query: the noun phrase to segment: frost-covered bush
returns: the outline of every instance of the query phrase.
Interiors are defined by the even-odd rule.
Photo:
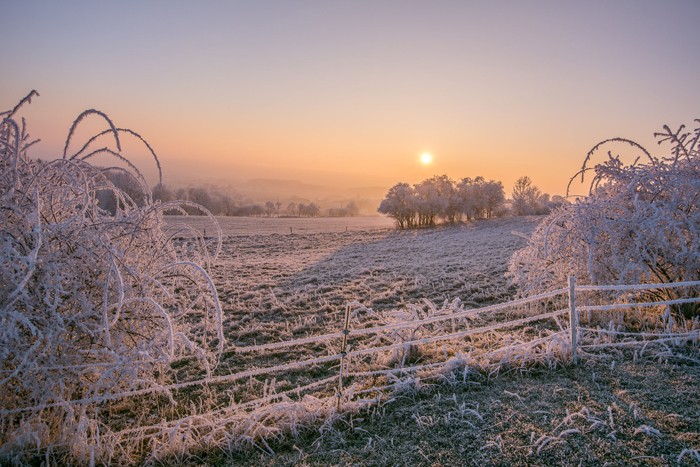
[[[607,284],[659,283],[700,280],[700,154],[699,150],[700,128],[685,133],[683,125],[675,132],[665,125],[663,132],[655,135],[660,143],[666,143],[671,147],[666,157],[654,157],[645,149],[633,141],[617,138],[601,142],[590,151],[578,175],[593,174],[589,195],[554,211],[537,227],[526,248],[514,254],[509,267],[510,276],[523,295],[565,285],[568,274],[576,274],[578,283]],[[591,167],[592,156],[608,143],[629,144],[642,155],[632,165],[624,165],[620,158],[609,153],[606,161]],[[697,303],[675,310],[687,316],[698,315]],[[657,298],[663,298],[674,292],[659,292]]]
[[[15,456],[25,448],[61,448],[83,462],[100,448],[105,429],[98,402],[115,394],[162,385],[170,379],[170,363],[182,355],[197,358],[208,372],[216,365],[223,346],[220,304],[206,268],[218,253],[220,243],[207,244],[202,237],[176,245],[163,229],[162,211],[181,209],[177,203],[153,203],[150,189],[139,171],[121,154],[121,140],[125,137],[141,140],[159,164],[149,145],[136,133],[115,127],[106,115],[96,110],[83,111],[69,130],[63,156],[49,162],[31,159],[26,152],[33,143],[27,135],[24,119],[17,120],[20,107],[36,95],[34,91],[12,110],[1,113],[0,140],[0,457]],[[87,118],[102,119],[107,129],[79,145],[74,144],[75,129]],[[115,186],[105,174],[116,170],[132,178],[141,189],[138,201]],[[98,167],[90,163],[96,155],[109,156],[123,168]],[[109,211],[98,200],[114,199]]]

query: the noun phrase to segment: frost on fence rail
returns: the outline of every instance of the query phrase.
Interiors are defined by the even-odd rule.
[[[577,309],[585,314],[589,327],[593,324],[603,325],[613,321],[619,321],[621,325],[627,325],[639,332],[644,332],[650,328],[664,327],[664,332],[669,333],[675,328],[680,331],[687,330],[698,324],[698,318],[693,316],[700,302],[697,289],[692,288],[700,285],[698,281],[674,283],[660,284],[636,284],[624,286],[585,286],[587,291],[593,292],[592,296],[587,296],[582,299],[583,304],[578,305]],[[608,296],[600,291],[616,291],[614,295]],[[626,291],[631,293],[617,295],[619,291]]]
[[[693,298],[678,299],[666,300],[662,300],[650,302],[630,302],[618,303],[607,305],[586,305],[578,306],[579,311],[607,311],[611,310],[635,308],[652,307],[656,307],[664,305],[686,304],[695,303],[700,303],[700,297],[695,297]]]
[[[616,347],[645,346],[653,344],[659,344],[668,342],[672,342],[678,345],[684,342],[698,342],[698,332],[692,332],[690,333],[683,333],[675,334],[670,337],[659,335],[656,339],[627,340],[623,341],[581,345],[579,348],[584,349],[598,349]]]
[[[697,345],[700,344],[700,328],[685,332],[660,332],[656,333],[646,332],[637,332],[621,331],[610,329],[579,327],[579,329],[588,343],[581,345],[580,348],[585,349],[599,349],[617,347],[622,347],[645,346],[665,343],[670,342],[676,345],[680,345],[684,343],[688,343]],[[625,340],[615,341],[614,338],[620,338]]]
[[[549,292],[505,303],[472,309],[461,309],[455,310],[448,307],[444,307],[438,311],[446,313],[420,319],[416,319],[362,328],[352,328],[348,330],[348,336],[359,336],[371,334],[377,334],[424,325],[438,323],[451,320],[475,317],[484,314],[507,309],[513,307],[560,296],[568,290],[563,288]],[[335,339],[340,339],[344,336],[341,330],[337,332],[284,341],[241,347],[231,347],[224,350],[224,352],[251,353],[267,351],[299,346],[307,344],[331,341]],[[350,303],[351,307],[364,308],[358,302]]]
[[[450,313],[441,314],[425,318],[366,328],[351,329],[351,335],[361,335],[373,333],[379,333],[388,331],[413,327],[428,324],[437,323],[445,321],[472,317],[503,310],[559,296],[567,292],[567,288],[563,288],[540,294],[499,304],[479,308],[462,310]],[[443,309],[438,311],[445,311],[444,307]]]
[[[495,324],[453,333],[429,337],[376,347],[367,348],[348,352],[348,356],[351,357],[380,352],[387,350],[413,345],[432,343],[444,340],[456,339],[509,327],[511,327],[552,318],[565,314],[569,310],[559,310],[553,312],[534,316]]]
[[[428,315],[399,321],[409,313],[385,312],[380,316],[356,303],[357,308],[364,309],[366,315],[376,321],[386,321],[386,317],[395,317],[397,322],[351,329],[349,333],[350,347],[347,353],[351,368],[346,375],[352,382],[347,391],[346,399],[370,392],[380,393],[387,389],[409,386],[423,378],[453,378],[449,375],[461,366],[463,372],[470,372],[469,368],[494,370],[503,365],[520,365],[536,361],[552,366],[568,354],[567,327],[559,318],[569,310],[558,308],[564,304],[566,288],[553,291],[501,304],[476,309],[460,310],[459,301],[439,309],[426,302]],[[371,379],[373,387],[367,389],[368,378],[387,377],[392,384],[376,386],[378,380]],[[551,331],[552,323],[534,328],[527,325],[552,320],[559,330]],[[506,328],[516,328],[513,334],[495,333]],[[415,365],[419,361],[426,362],[421,365]],[[432,328],[427,325],[441,324]],[[413,306],[407,305],[409,311]]]
[[[670,288],[691,287],[700,286],[700,281],[688,281],[684,282],[655,283],[645,284],[613,285],[576,285],[576,291],[619,291],[642,290],[667,289]]]
[[[612,297],[613,303],[606,303],[604,295],[594,295],[596,304],[592,305],[579,305],[577,310],[587,312],[588,327],[578,327],[584,341],[580,348],[588,350],[620,348],[659,346],[671,351],[667,344],[675,346],[677,351],[682,351],[685,343],[691,348],[698,345],[698,319],[685,319],[682,314],[673,314],[672,307],[700,304],[700,298],[692,288],[700,285],[700,281],[685,281],[683,282],[646,284],[579,286],[577,290],[597,293],[606,291],[621,292],[638,292],[638,293]],[[593,322],[608,323],[607,328],[590,326]],[[679,354],[675,356],[683,359],[690,358]],[[664,291],[657,294],[652,291]]]
[[[108,393],[101,396],[70,400],[53,403],[48,403],[27,407],[0,410],[0,415],[10,415],[25,412],[34,412],[55,407],[63,407],[67,405],[74,405],[97,404],[125,398],[143,396],[156,393],[164,393],[169,394],[175,391],[195,386],[220,384],[232,382],[256,376],[282,372],[341,359],[341,355],[337,354],[284,364],[271,367],[253,369],[226,375],[216,376],[179,383],[160,385],[116,393]]]

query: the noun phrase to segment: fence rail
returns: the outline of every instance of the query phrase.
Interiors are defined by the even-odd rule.
[[[191,415],[157,424],[125,429],[112,433],[119,436],[136,435],[141,440],[155,435],[164,429],[174,429],[182,424],[219,416],[223,417],[268,403],[315,390],[335,393],[338,409],[342,409],[342,403],[350,397],[383,390],[393,385],[354,388],[346,395],[348,380],[396,375],[408,375],[448,367],[454,359],[407,366],[402,363],[396,367],[383,367],[352,369],[350,362],[373,355],[446,341],[454,341],[513,327],[519,327],[553,319],[559,331],[547,330],[547,335],[485,352],[482,357],[496,357],[523,348],[533,348],[553,342],[563,342],[568,348],[572,362],[576,364],[581,356],[579,350],[589,350],[684,341],[700,342],[699,329],[692,329],[677,333],[630,332],[590,327],[590,318],[587,326],[580,326],[581,312],[598,313],[616,310],[700,303],[700,296],[694,296],[658,301],[630,301],[622,303],[592,304],[579,303],[579,292],[616,292],[667,289],[686,289],[700,286],[700,281],[659,284],[607,285],[602,286],[578,285],[572,275],[567,287],[508,302],[475,309],[440,309],[436,314],[422,318],[374,326],[352,328],[350,317],[353,307],[360,307],[358,303],[348,304],[345,309],[343,328],[336,332],[284,341],[243,347],[234,347],[223,351],[241,354],[262,353],[322,343],[337,342],[340,351],[308,359],[164,385],[58,402],[49,401],[32,406],[0,410],[1,416],[10,416],[60,407],[66,408],[95,404],[158,393],[170,394],[175,391],[196,386],[228,384],[260,376],[278,374],[335,362],[315,381],[241,403],[235,403],[200,414]],[[487,320],[500,312],[507,313],[519,309],[525,316],[471,326],[471,322],[479,317]],[[452,332],[441,329],[433,330],[434,335],[416,336],[416,332],[448,321],[452,323]],[[631,339],[618,342],[591,342],[591,336]],[[545,308],[529,315],[524,311],[528,306]],[[397,333],[406,330],[413,332],[406,340]],[[31,371],[56,370],[62,367],[32,368]],[[559,318],[568,314],[568,326],[563,326]],[[389,338],[394,338],[395,342],[385,343]],[[458,325],[467,329],[454,330]],[[95,367],[110,365],[95,363]]]

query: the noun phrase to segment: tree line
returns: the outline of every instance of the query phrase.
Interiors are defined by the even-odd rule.
[[[166,202],[176,200],[190,201],[204,207],[214,215],[246,217],[317,217],[321,216],[336,217],[351,217],[359,215],[359,208],[354,201],[347,202],[338,207],[324,210],[317,204],[313,202],[290,202],[285,205],[278,201],[267,201],[263,203],[252,203],[240,197],[235,196],[216,187],[195,186],[172,188],[163,184],[158,184],[151,190],[154,201]],[[144,191],[136,178],[129,173],[119,170],[107,170],[105,174],[109,180],[131,198],[135,204],[139,206],[143,205]],[[97,194],[100,206],[110,212],[115,212],[118,201],[111,190],[101,190]],[[199,210],[193,207],[184,206],[184,210],[192,214],[202,214]]]
[[[566,202],[565,198],[558,196],[552,197],[536,188],[529,177],[522,177],[517,180],[512,193],[512,199],[509,204],[501,181],[487,180],[480,176],[473,178],[466,177],[455,182],[445,175],[432,177],[414,185],[402,182],[391,187],[379,206],[378,211],[396,220],[397,227],[402,229],[407,228],[433,226],[440,221],[447,223],[455,223],[463,220],[484,219],[509,215],[528,215],[550,213],[551,209]]]

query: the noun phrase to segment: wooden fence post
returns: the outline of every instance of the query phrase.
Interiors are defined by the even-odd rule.
[[[577,348],[579,317],[576,307],[575,284],[575,275],[569,275],[569,307],[571,348],[572,354],[572,360],[574,365],[578,364]]]
[[[341,407],[341,403],[343,392],[343,367],[345,363],[347,351],[347,343],[349,331],[350,305],[348,304],[345,311],[344,326],[342,332],[343,333],[341,349],[341,356],[339,366],[338,384],[337,395],[337,410],[340,411]]]

